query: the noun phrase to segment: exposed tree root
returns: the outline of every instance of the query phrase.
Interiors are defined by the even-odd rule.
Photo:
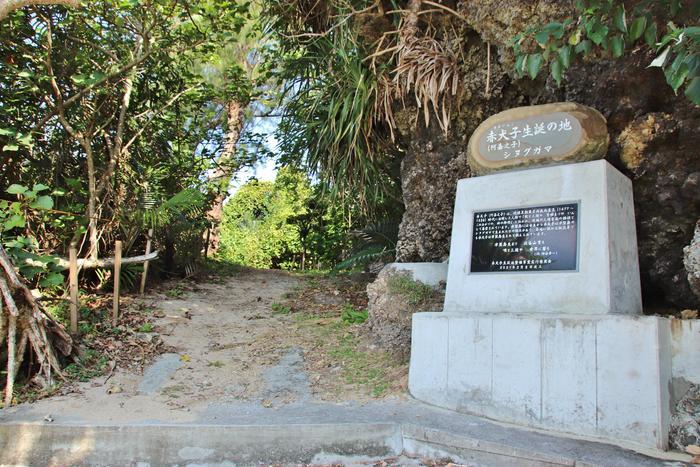
[[[64,356],[70,355],[73,348],[73,341],[66,329],[45,313],[29,289],[16,272],[9,257],[0,245],[0,345],[7,343],[7,352],[6,367],[7,375],[4,401],[5,407],[11,405],[16,377],[27,353],[31,354],[31,361],[35,363],[38,370],[34,376],[36,381],[46,385],[51,385],[55,378],[62,378],[62,371],[57,352]]]

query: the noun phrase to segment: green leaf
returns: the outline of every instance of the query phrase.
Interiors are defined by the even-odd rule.
[[[689,69],[687,65],[683,63],[676,69],[671,68],[666,70],[666,76],[667,82],[672,88],[676,92],[681,87],[688,75]]]
[[[644,33],[644,37],[646,44],[650,47],[654,47],[656,43],[657,39],[657,26],[653,21],[646,29]]]
[[[548,30],[542,30],[535,35],[535,39],[537,43],[541,45],[545,45],[548,42],[550,34]]]
[[[20,185],[16,184],[12,184],[7,188],[6,192],[10,194],[24,194],[28,189],[27,187]]]
[[[561,85],[562,75],[562,67],[561,62],[557,59],[556,59],[552,61],[551,66],[551,74],[554,79],[559,87]]]
[[[527,70],[530,78],[534,80],[537,76],[540,70],[542,63],[543,59],[542,54],[538,53],[528,55],[527,62]]]
[[[688,99],[696,105],[700,105],[700,77],[696,77],[691,80],[686,89],[685,94]]]
[[[595,43],[595,44],[600,45],[604,42],[608,34],[609,30],[607,26],[603,25],[599,25],[593,29],[588,35],[589,39]]]
[[[88,79],[88,76],[80,74],[78,75],[71,76],[71,80],[76,84],[81,84],[85,83]]]
[[[49,210],[53,208],[53,199],[47,195],[42,195],[44,196],[39,196],[36,200],[30,203],[30,207],[34,209],[43,210]]]
[[[574,46],[578,44],[580,44],[579,43],[581,39],[582,31],[581,29],[577,29],[575,33],[571,34],[568,40],[569,44]]]
[[[18,133],[14,130],[10,129],[0,128],[0,135],[3,136],[13,136],[17,134]]]
[[[622,3],[615,11],[613,17],[613,22],[616,28],[623,33],[627,33],[626,15],[624,6]]]
[[[31,147],[32,138],[31,134],[23,135],[20,133],[17,138],[17,142],[22,145],[26,147]]]
[[[22,228],[25,226],[25,217],[19,214],[14,214],[8,219],[4,223],[4,231],[7,231],[17,227]]]
[[[624,41],[621,35],[617,35],[611,38],[611,45],[613,57],[617,58],[623,55],[624,49]]]
[[[49,189],[49,187],[43,184],[39,183],[33,186],[33,191],[37,193],[44,191]]]
[[[64,278],[63,274],[57,272],[53,272],[46,275],[39,283],[40,286],[47,287],[56,287],[64,283]]]
[[[643,34],[645,30],[647,21],[646,17],[638,17],[633,20],[630,27],[629,33],[631,42],[633,42],[640,38]]]
[[[590,40],[582,40],[575,48],[575,52],[578,53],[583,53],[584,55],[588,55],[592,49],[592,44]]]
[[[5,145],[2,149],[3,151],[14,152],[19,150],[19,146],[18,146],[14,144],[7,144],[9,145]]]
[[[559,49],[559,58],[560,58],[563,69],[567,69],[570,67],[571,61],[571,56],[572,46],[564,46]]]

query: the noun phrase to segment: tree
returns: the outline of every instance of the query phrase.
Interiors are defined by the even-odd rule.
[[[199,255],[205,211],[213,196],[204,178],[224,146],[215,91],[198,71],[197,64],[206,61],[213,51],[234,39],[244,22],[247,3],[223,0],[134,2],[130,0],[99,0],[73,10],[52,6],[33,6],[12,11],[3,21],[0,30],[0,151],[1,214],[4,222],[0,240],[0,287],[5,305],[0,313],[0,341],[8,344],[6,402],[11,402],[14,377],[23,358],[33,352],[32,361],[39,363],[39,373],[47,384],[62,372],[58,355],[71,353],[71,339],[59,324],[49,317],[30,293],[28,284],[35,287],[61,286],[63,275],[51,269],[57,254],[64,254],[68,243],[88,245],[87,256],[93,260],[108,251],[112,239],[120,238],[132,246],[145,227],[169,223],[158,238],[172,256],[179,241],[185,257]],[[29,256],[39,274],[23,267],[22,259]]]
[[[204,1],[193,4],[158,1],[142,5],[113,1],[101,1],[71,13],[58,10],[36,9],[25,14],[17,14],[8,20],[13,35],[4,54],[11,58],[6,68],[10,89],[17,89],[13,96],[31,102],[43,115],[29,126],[15,120],[17,126],[4,129],[10,140],[4,151],[17,150],[23,145],[28,147],[39,137],[55,139],[58,130],[64,145],[80,152],[85,161],[88,197],[85,214],[87,220],[89,256],[96,258],[99,250],[98,220],[106,210],[118,212],[119,177],[114,174],[129,163],[134,145],[151,127],[173,115],[168,112],[184,99],[206,101],[206,84],[193,73],[193,64],[242,26],[239,15],[243,9],[228,1]],[[64,161],[58,161],[57,168],[65,166]],[[70,157],[69,151],[58,157]],[[157,76],[158,82],[147,81]]]

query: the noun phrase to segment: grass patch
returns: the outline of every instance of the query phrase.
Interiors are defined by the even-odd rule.
[[[351,334],[344,334],[339,337],[336,343],[329,351],[329,355],[338,361],[342,369],[342,373],[346,383],[360,387],[366,388],[373,397],[382,397],[387,390],[389,385],[385,368],[387,363],[385,356],[378,352],[371,352],[360,350],[359,339]]]
[[[185,289],[179,284],[177,284],[177,285],[170,289],[165,292],[165,295],[170,298],[178,298],[182,297],[185,293]]]
[[[280,303],[272,303],[271,307],[273,314],[278,315],[283,314],[281,315],[286,315],[290,314],[291,310],[291,307],[287,305],[284,305]]]
[[[247,268],[237,263],[235,263],[218,257],[216,258],[206,258],[203,263],[203,269],[209,274],[226,277],[239,274]]]
[[[434,290],[430,286],[414,280],[402,274],[394,274],[389,277],[387,281],[387,285],[389,292],[395,294],[403,296],[409,304],[416,305],[428,301],[434,297]]]
[[[138,332],[145,333],[149,333],[153,332],[154,328],[153,324],[148,322],[143,324],[137,329]]]
[[[225,365],[224,362],[217,360],[216,361],[212,361],[208,362],[207,366],[209,367],[220,368],[224,366]]]
[[[349,324],[359,324],[363,323],[367,320],[368,316],[368,310],[358,310],[354,308],[352,304],[346,304],[343,308],[341,312],[341,319],[344,323]]]
[[[65,372],[70,379],[76,380],[82,382],[86,382],[93,378],[100,376],[104,373],[108,365],[108,357],[93,349],[88,348],[72,363],[65,367]]]

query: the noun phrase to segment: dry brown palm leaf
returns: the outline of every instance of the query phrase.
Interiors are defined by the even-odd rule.
[[[379,42],[374,53],[367,58],[372,60],[373,69],[376,58],[388,53],[396,56],[396,66],[391,73],[391,81],[382,74],[378,79],[378,85],[374,109],[376,119],[386,121],[394,137],[393,130],[396,126],[392,108],[395,100],[400,99],[405,109],[405,96],[413,94],[418,108],[422,112],[426,127],[429,126],[432,111],[442,131],[448,133],[453,103],[461,87],[459,60],[447,43],[443,44],[428,33],[421,35],[418,22],[419,16],[427,12],[420,9],[425,0],[410,0],[407,10],[403,10],[403,18],[398,30],[390,32],[398,34],[397,45],[382,50],[378,48],[384,44],[385,35]],[[435,7],[434,2],[424,2]]]
[[[398,64],[394,72],[394,80],[397,98],[413,92],[418,108],[422,109],[426,127],[429,125],[431,109],[443,132],[448,132],[453,99],[449,96],[456,96],[460,88],[460,72],[457,57],[432,37],[423,36],[418,38],[409,38],[402,46],[399,52]]]

